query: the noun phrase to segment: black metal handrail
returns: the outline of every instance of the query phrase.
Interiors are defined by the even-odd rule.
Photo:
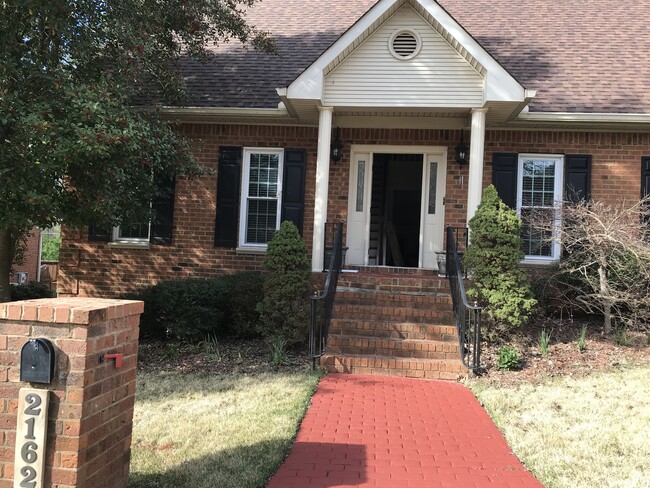
[[[323,293],[311,297],[311,316],[310,341],[310,352],[312,359],[312,369],[315,369],[317,360],[324,354],[327,346],[327,341],[332,314],[339,274],[342,268],[343,252],[342,238],[343,228],[343,222],[338,223],[333,245],[329,257],[328,270]]]
[[[455,319],[458,332],[458,338],[461,351],[461,358],[464,365],[475,373],[480,371],[480,354],[481,314],[482,308],[476,305],[470,305],[467,298],[463,281],[463,273],[457,245],[458,228],[447,227],[446,270],[450,285]]]

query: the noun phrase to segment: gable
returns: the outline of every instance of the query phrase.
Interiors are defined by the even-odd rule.
[[[391,17],[332,71],[325,76],[323,101],[327,105],[365,107],[481,107],[484,101],[484,77],[463,57],[427,22],[409,6],[405,5]],[[420,40],[420,51],[411,59],[398,59],[389,48],[393,35],[404,30],[413,32]]]

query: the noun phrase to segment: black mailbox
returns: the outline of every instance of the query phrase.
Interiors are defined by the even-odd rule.
[[[31,339],[22,347],[21,354],[20,381],[36,383],[51,384],[54,375],[55,361],[55,351],[53,345],[48,339],[40,338]]]

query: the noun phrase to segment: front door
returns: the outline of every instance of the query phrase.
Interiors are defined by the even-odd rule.
[[[353,146],[350,173],[347,239],[348,249],[346,263],[353,265],[383,265],[415,267],[433,269],[437,268],[435,253],[442,251],[444,235],[444,196],[446,185],[446,148],[432,147],[378,146]]]

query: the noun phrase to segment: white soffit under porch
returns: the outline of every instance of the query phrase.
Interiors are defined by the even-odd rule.
[[[525,89],[467,32],[439,5],[433,0],[380,0],[310,66],[283,91],[287,99],[300,100],[314,100],[325,103],[325,76],[329,79],[348,58],[356,53],[387,22],[391,21],[393,15],[406,5],[417,12],[420,22],[427,26],[430,31],[446,41],[449,48],[456,51],[476,73],[484,78],[483,87],[483,103],[492,102],[522,102],[525,98]],[[412,59],[420,59],[422,53]]]
[[[325,77],[323,104],[342,108],[347,106],[366,107],[483,107],[484,77],[442,37],[436,30],[408,5],[404,5]],[[421,39],[421,48],[418,54],[409,60],[398,59],[388,50],[392,34],[405,30],[413,32]]]

